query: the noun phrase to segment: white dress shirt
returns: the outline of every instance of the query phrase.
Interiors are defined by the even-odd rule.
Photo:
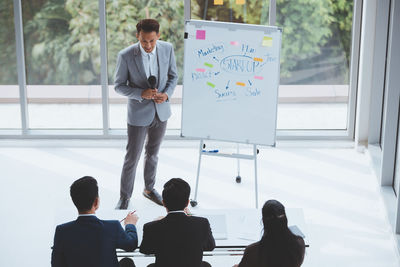
[[[179,210],[175,211],[169,211],[168,214],[175,213],[184,213],[186,215],[185,211],[183,210]]]
[[[92,216],[96,216],[96,214],[79,214],[78,217],[83,217]]]
[[[154,48],[150,53],[145,52],[145,51],[141,45],[139,43],[139,47],[140,47],[143,64],[146,75],[147,78],[152,75],[155,76],[158,80],[158,66],[156,50],[156,45]]]

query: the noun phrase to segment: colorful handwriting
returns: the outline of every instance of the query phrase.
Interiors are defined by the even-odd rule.
[[[255,89],[249,87],[245,89],[247,90],[246,91],[245,95],[248,96],[257,96],[261,94],[261,91],[259,89],[255,88]]]
[[[213,92],[215,92],[216,96],[218,99],[230,97],[235,97],[236,95],[236,93],[235,92],[230,90],[226,91],[222,91],[222,92],[217,89]]]
[[[212,44],[212,45],[206,48],[196,50],[195,52],[196,54],[199,58],[204,57],[217,52],[223,52],[224,50],[224,45],[222,44]]]
[[[241,55],[233,55],[231,56],[226,57],[220,62],[221,69],[227,72],[235,74],[246,75],[253,73],[257,73],[260,69],[260,62],[256,61],[254,61],[252,57]]]
[[[192,75],[192,81],[195,81],[201,79],[208,79],[212,77],[212,72],[193,72]]]
[[[249,53],[254,53],[255,51],[255,49],[250,47],[249,45],[243,44],[242,45],[242,52],[246,53],[244,54]]]

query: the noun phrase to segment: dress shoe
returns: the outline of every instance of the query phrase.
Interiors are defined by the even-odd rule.
[[[127,209],[129,205],[129,201],[130,201],[129,199],[121,198],[120,199],[115,209],[125,210]]]
[[[146,191],[143,191],[143,195],[147,198],[159,205],[162,206],[163,206],[162,199],[161,195],[154,189],[149,193],[146,193]]]

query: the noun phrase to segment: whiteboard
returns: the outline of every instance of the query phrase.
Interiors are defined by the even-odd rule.
[[[252,144],[275,145],[276,132],[277,107],[280,67],[281,29],[276,27],[231,23],[192,20],[185,23],[183,94],[181,136]]]

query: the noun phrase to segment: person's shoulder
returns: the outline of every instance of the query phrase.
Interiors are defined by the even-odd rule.
[[[156,227],[160,225],[164,222],[164,219],[160,219],[162,220],[156,220],[148,222],[145,225],[144,223],[143,229],[147,228],[145,229],[147,229]]]
[[[114,227],[119,226],[117,227],[121,226],[121,224],[118,220],[98,220],[105,226],[112,226]]]
[[[67,222],[56,226],[58,227],[56,228],[61,229],[68,228],[73,226],[76,225],[76,221],[75,220],[73,221]]]
[[[250,253],[255,252],[253,251],[257,251],[260,246],[260,241],[253,243],[247,246],[245,250],[245,252]]]
[[[138,45],[138,43],[134,43],[136,44],[133,44],[121,50],[120,50],[118,54],[122,56],[124,56],[131,53],[136,49],[137,49]]]
[[[188,216],[188,217],[191,222],[192,223],[203,226],[204,227],[208,228],[210,224],[208,219],[204,217],[196,216]]]
[[[172,43],[166,41],[158,40],[157,43],[159,44],[160,48],[165,48],[172,49],[173,47]]]
[[[124,228],[121,224],[121,222],[117,220],[100,220],[100,223],[107,229],[115,229]],[[125,224],[125,228],[136,228],[136,226],[131,224],[127,224],[126,226]]]
[[[193,221],[204,223],[209,223],[208,219],[204,217],[198,216],[188,216],[189,219]]]
[[[76,221],[69,221],[71,222],[67,222],[56,226],[56,231],[61,232],[69,231],[69,230],[73,228],[77,225]]]
[[[305,243],[303,238],[300,236],[296,236],[295,241],[296,239],[297,244],[300,246],[305,247]]]

